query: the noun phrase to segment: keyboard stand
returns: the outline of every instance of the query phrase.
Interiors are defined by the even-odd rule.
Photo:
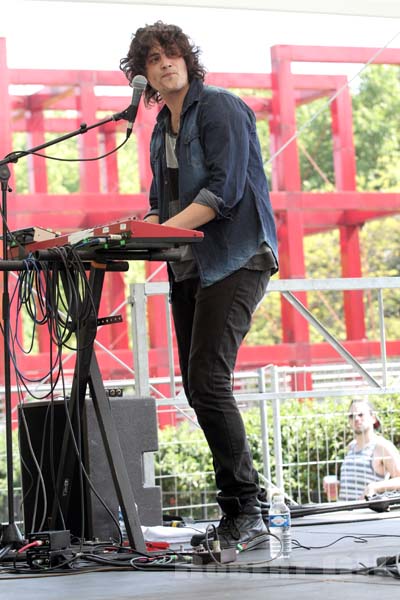
[[[97,317],[106,270],[121,271],[126,270],[127,263],[102,264],[92,264],[89,276],[89,283],[92,293],[96,314],[92,314],[77,332],[78,349],[70,398],[68,405],[69,415],[75,437],[81,426],[81,418],[87,390],[89,388],[115,488],[125,525],[130,547],[141,553],[147,553],[136,505],[117,431],[111,411],[110,403],[105,391],[99,367],[93,347],[97,328]],[[68,514],[72,481],[78,459],[74,442],[67,422],[62,442],[55,496],[53,503],[51,517],[51,526],[55,528],[60,514]]]

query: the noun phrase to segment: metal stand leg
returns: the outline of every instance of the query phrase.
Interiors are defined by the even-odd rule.
[[[142,532],[132,489],[130,483],[125,461],[121,448],[109,401],[104,388],[98,364],[93,348],[95,334],[97,327],[97,315],[87,320],[78,336],[79,348],[75,369],[73,384],[68,409],[74,432],[80,431],[80,420],[83,413],[83,407],[88,385],[90,391],[115,488],[125,523],[129,542],[131,547],[142,553],[146,553],[146,548]],[[51,521],[55,528],[59,512],[67,515],[70,498],[71,485],[78,458],[72,444],[71,433],[67,425],[64,435],[60,458],[57,482],[57,493],[53,503]],[[92,266],[89,281],[97,314],[100,301],[105,269]]]

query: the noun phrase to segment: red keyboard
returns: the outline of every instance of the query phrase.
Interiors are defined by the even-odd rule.
[[[119,250],[135,250],[156,248],[160,249],[175,247],[187,243],[200,242],[203,238],[203,233],[195,230],[167,226],[145,222],[132,217],[127,219],[66,234],[58,235],[52,238],[21,245],[14,245],[9,250],[9,258],[24,258],[31,253],[63,246],[72,246],[78,249],[103,248]]]

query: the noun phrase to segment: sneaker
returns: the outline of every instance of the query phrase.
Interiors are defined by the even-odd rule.
[[[246,550],[265,547],[269,537],[268,529],[262,518],[260,505],[249,502],[236,514],[225,514],[221,519],[219,524],[216,529],[221,549],[236,548],[239,550]],[[192,537],[191,542],[191,546],[206,545],[206,534],[197,534]],[[231,499],[220,497],[216,498],[222,509]],[[214,531],[211,531],[208,537],[209,542],[214,540]]]

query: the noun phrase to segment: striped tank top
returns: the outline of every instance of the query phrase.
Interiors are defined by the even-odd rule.
[[[376,445],[375,441],[368,444],[360,450],[356,450],[356,443],[354,439],[349,446],[349,450],[343,461],[340,474],[340,485],[339,500],[344,501],[350,501],[362,499],[365,488],[368,484],[375,481],[381,481],[386,477],[375,472],[373,466],[373,456]]]

